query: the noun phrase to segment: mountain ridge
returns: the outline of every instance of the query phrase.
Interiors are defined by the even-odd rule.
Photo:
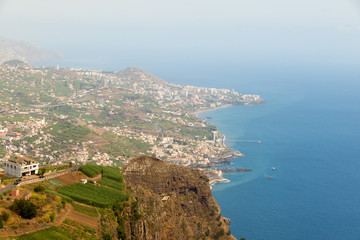
[[[17,40],[7,39],[9,38],[0,37],[0,64],[7,61],[12,60],[20,60],[29,63],[38,62],[60,57],[64,57],[60,53],[53,51],[44,49],[31,43],[26,42]]]

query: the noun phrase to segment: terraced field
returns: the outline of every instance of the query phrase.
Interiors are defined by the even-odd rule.
[[[125,194],[121,191],[105,187],[100,186],[96,186],[90,183],[83,184],[81,183],[78,183],[70,185],[58,189],[58,192],[71,198],[76,201],[90,205],[98,207],[110,207],[113,203],[125,201],[129,199],[129,196]]]

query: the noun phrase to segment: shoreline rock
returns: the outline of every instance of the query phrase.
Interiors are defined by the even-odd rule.
[[[221,171],[226,173],[237,172],[249,172],[253,170],[246,168],[238,168],[234,169],[226,168],[222,168],[218,169],[221,170]]]

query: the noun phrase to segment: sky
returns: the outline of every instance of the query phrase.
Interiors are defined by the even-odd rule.
[[[196,0],[171,1],[167,0],[64,0],[60,1],[38,0],[0,0],[0,36],[30,42],[45,48],[62,52],[71,63],[87,66],[98,64],[103,68],[123,68],[127,66],[138,66],[157,71],[166,67],[168,72],[178,68],[198,68],[229,66],[268,64],[283,65],[355,65],[360,64],[360,0]]]

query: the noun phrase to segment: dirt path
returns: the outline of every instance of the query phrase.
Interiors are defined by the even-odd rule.
[[[67,173],[67,174],[60,176],[56,178],[55,179],[65,184],[66,185],[67,185],[79,182],[79,180],[78,182],[76,176],[78,176],[78,174],[74,173]]]
[[[69,185],[71,184],[80,182],[81,179],[84,179],[96,181],[100,179],[101,179],[101,174],[93,178],[88,177],[80,172],[78,171],[74,171],[76,172],[71,172],[67,174],[65,174],[56,178],[55,179],[65,184],[65,185]]]

